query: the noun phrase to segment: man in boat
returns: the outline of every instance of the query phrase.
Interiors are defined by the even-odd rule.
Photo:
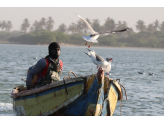
[[[61,51],[60,46],[57,42],[53,42],[49,45],[48,49],[49,51],[49,55],[44,58],[40,59],[36,64],[29,69],[29,72],[27,76],[26,82],[27,90],[29,90],[36,87],[40,87],[46,85],[46,84],[50,84],[52,82],[56,82],[60,80],[60,78],[62,71],[63,64],[61,60],[59,60],[60,52]]]

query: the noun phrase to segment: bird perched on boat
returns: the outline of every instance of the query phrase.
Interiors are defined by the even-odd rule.
[[[149,75],[154,76],[154,73],[149,73]]]
[[[91,44],[94,43],[98,43],[98,41],[96,40],[99,36],[99,35],[103,34],[107,34],[119,32],[123,32],[128,30],[130,28],[127,28],[119,30],[111,31],[107,31],[103,33],[99,33],[93,30],[93,29],[87,21],[81,17],[82,16],[77,15],[87,26],[91,33],[91,35],[89,36],[82,36],[84,40],[86,40],[87,41],[85,45],[87,45],[88,42],[91,42],[89,46],[87,47],[90,48]]]
[[[144,70],[143,72],[137,72],[140,74],[145,74]]]
[[[105,60],[100,56],[96,54],[94,50],[91,51],[92,50],[88,49],[89,51],[88,53],[84,52],[92,59],[93,63],[97,65],[97,68],[100,68],[98,67],[103,68],[101,69],[105,71],[103,72],[109,72],[111,69],[112,58],[106,58],[106,60]]]

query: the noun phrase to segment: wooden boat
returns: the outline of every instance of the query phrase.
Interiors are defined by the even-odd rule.
[[[76,77],[70,78],[70,73],[74,73],[73,72],[69,72],[69,77],[64,77],[63,81],[55,82],[44,86],[39,88],[37,88],[30,90],[26,90],[26,87],[21,86],[17,87],[14,88],[11,94],[11,98],[13,98],[13,110],[15,115],[22,116],[33,116],[42,115],[49,116],[47,115],[76,116],[112,116],[114,111],[116,107],[117,100],[122,100],[123,96],[122,91],[122,89],[118,81],[117,81],[106,76],[104,76],[104,72],[102,70],[98,70],[98,73],[96,74],[80,77]]]

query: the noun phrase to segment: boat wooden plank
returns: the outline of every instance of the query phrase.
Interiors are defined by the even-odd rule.
[[[65,106],[77,99],[77,98],[83,94],[84,88],[84,84],[82,80],[79,84],[75,83],[75,84],[72,83],[69,88],[67,84],[67,87],[68,95],[66,94],[64,86],[60,87],[58,87],[47,90],[47,92],[42,92],[35,94],[14,99],[15,103],[14,106],[16,114],[20,114],[18,112],[19,110],[25,110],[24,116],[25,115],[30,115],[34,116],[39,115],[49,115],[53,113],[58,110],[64,106]],[[21,109],[20,108],[21,106]],[[23,109],[22,108],[23,106]]]
[[[12,93],[11,93],[11,97],[14,98],[20,97],[21,96],[25,96],[37,93],[43,91],[47,90],[48,89],[60,86],[64,84],[64,82],[62,81],[58,81],[60,82],[54,82],[50,84],[46,85],[42,87],[29,90],[22,91],[17,93],[17,92],[18,91],[14,89]],[[77,78],[65,80],[65,84],[73,83],[79,81],[83,81],[82,77],[79,77]],[[15,90],[16,93],[13,93]]]

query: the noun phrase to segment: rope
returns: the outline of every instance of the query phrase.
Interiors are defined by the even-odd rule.
[[[69,71],[69,77],[65,76],[64,76],[63,80],[65,88],[65,90],[68,96],[68,93],[65,82],[65,78],[69,79],[70,77],[70,73],[71,73],[76,77],[75,73],[73,71]]]
[[[63,79],[67,78],[68,79],[70,78],[66,76],[65,75]]]
[[[120,79],[116,79],[119,80],[119,83],[118,83],[121,87],[122,95],[123,95],[122,87],[123,88],[124,88],[126,99],[127,101],[127,96],[125,87],[122,85],[120,83]],[[120,117],[121,115],[122,103],[122,99],[121,97],[121,101],[120,112]],[[122,96],[122,97],[123,97],[124,96]]]
[[[76,77],[75,73],[73,71],[69,71],[69,79],[70,77],[70,73],[71,73]]]
[[[68,78],[67,76],[64,76],[63,80],[65,88],[65,90],[68,96],[68,93],[65,82],[65,78],[69,79]]]
[[[120,111],[120,115],[121,117],[121,113],[122,105],[122,100],[121,98],[121,102]]]
[[[119,84],[122,86],[120,87],[123,87],[125,91],[126,99],[127,101],[127,97],[126,90],[123,85]]]
[[[121,113],[122,105],[122,99],[121,97],[121,102],[120,111],[120,115],[121,117]],[[122,98],[123,96],[123,91],[122,93]],[[122,87],[121,90],[122,92]],[[119,84],[120,84],[120,83],[119,82]]]

